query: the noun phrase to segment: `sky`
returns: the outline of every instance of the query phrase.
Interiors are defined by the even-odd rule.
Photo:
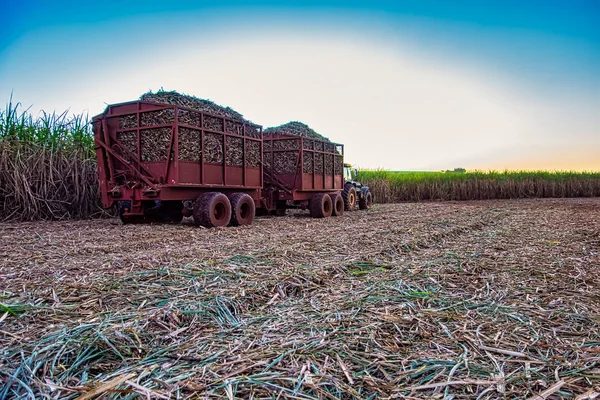
[[[0,1],[0,96],[20,102],[34,113],[53,110],[98,115],[109,104],[134,100],[149,90],[176,90],[232,107],[252,121],[267,127],[298,119],[333,141],[345,144],[345,161],[359,167],[397,170],[496,169],[600,170],[600,2],[593,0],[547,1],[496,0],[304,1],[114,1],[90,2],[25,0],[17,2]]]

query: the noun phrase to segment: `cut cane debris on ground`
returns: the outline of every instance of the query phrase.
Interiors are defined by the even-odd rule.
[[[378,205],[363,213],[347,213],[338,218],[312,219],[300,211],[284,217],[258,218],[253,226],[218,229],[199,229],[186,220],[183,225],[123,225],[115,220],[14,223],[0,223],[0,397],[105,398],[192,398],[199,395],[220,398],[423,398],[492,399],[498,398],[597,399],[600,382],[600,199],[569,199]]]

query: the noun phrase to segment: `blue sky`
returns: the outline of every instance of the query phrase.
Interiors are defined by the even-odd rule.
[[[0,31],[0,92],[38,110],[66,109],[99,113],[109,103],[131,100],[148,90],[163,86],[233,106],[250,119],[267,126],[298,118],[335,140],[346,143],[347,160],[363,166],[395,169],[490,168],[549,168],[600,169],[600,120],[597,112],[600,101],[600,1],[431,1],[261,2],[123,1],[85,2],[63,1],[27,1],[2,3]]]

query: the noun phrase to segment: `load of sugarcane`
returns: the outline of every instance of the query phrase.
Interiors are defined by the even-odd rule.
[[[331,142],[328,138],[321,135],[315,131],[307,125],[301,122],[297,121],[291,121],[285,124],[273,127],[269,127],[263,131],[265,137],[276,136],[298,136],[326,141]]]
[[[178,109],[177,118],[179,127],[179,159],[183,161],[198,162],[202,159],[208,163],[222,164],[225,158],[226,165],[242,167],[244,158],[244,142],[242,138],[233,136],[225,136],[216,132],[223,132],[244,135],[244,124],[246,137],[260,138],[260,129],[245,118],[241,114],[229,107],[220,106],[212,101],[178,93],[174,91],[165,91],[161,90],[155,93],[149,92],[142,95],[139,100],[150,102],[174,105],[191,109]],[[172,125],[175,121],[175,110],[171,108],[140,113],[140,126],[147,128],[140,131],[141,139],[141,162],[167,161],[171,138],[171,127],[151,127],[162,125]],[[246,140],[246,164],[250,167],[258,167],[260,163],[260,142],[250,140]],[[126,150],[135,157],[137,152],[136,137],[135,131],[122,131],[118,138]],[[120,129],[137,128],[137,116],[133,114],[119,117]],[[225,118],[225,120],[207,115],[201,118],[200,114],[190,110],[196,110]],[[204,130],[204,153],[202,155],[201,130]],[[225,137],[227,153],[223,155],[223,141]]]
[[[297,121],[291,121],[285,124],[263,130],[264,138],[294,136],[303,138],[303,149],[311,151],[305,151],[303,157],[303,166],[302,168],[304,173],[325,173],[332,176],[335,163],[335,173],[341,173],[341,168],[338,167],[344,163],[340,153],[336,148],[335,144],[331,142],[328,138],[321,135],[304,123]],[[278,173],[294,173],[299,151],[299,141],[290,138],[273,141],[273,146],[274,150],[287,150],[284,152],[274,152],[272,156],[269,153],[265,153],[265,164],[270,166],[272,157],[273,169]],[[270,147],[268,140],[265,144],[265,151],[268,151]],[[320,152],[332,153],[336,153],[336,155],[322,153]]]

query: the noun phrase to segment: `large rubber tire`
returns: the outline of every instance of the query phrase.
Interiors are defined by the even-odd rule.
[[[357,195],[356,194],[356,188],[350,183],[346,183],[344,187],[344,189],[342,193],[342,197],[344,202],[344,206],[345,210],[352,210],[355,208]]]
[[[372,205],[372,195],[370,191],[368,191],[364,197],[360,199],[359,204],[359,209],[362,210],[370,209]]]
[[[322,218],[331,216],[332,212],[332,202],[331,197],[327,194],[321,193],[317,193],[311,198],[310,205],[310,213],[311,217],[316,218]]]
[[[256,209],[254,201],[251,196],[245,193],[233,193],[228,196],[231,204],[232,212],[230,223],[231,226],[251,225],[253,221],[255,214]]]
[[[330,196],[332,200],[332,216],[339,216],[343,215],[343,214],[345,207],[343,199],[341,195],[342,194],[334,194]]]
[[[193,216],[195,224],[201,226],[208,228],[227,226],[231,219],[232,210],[230,202],[225,194],[218,192],[208,192],[199,196],[194,205]]]

